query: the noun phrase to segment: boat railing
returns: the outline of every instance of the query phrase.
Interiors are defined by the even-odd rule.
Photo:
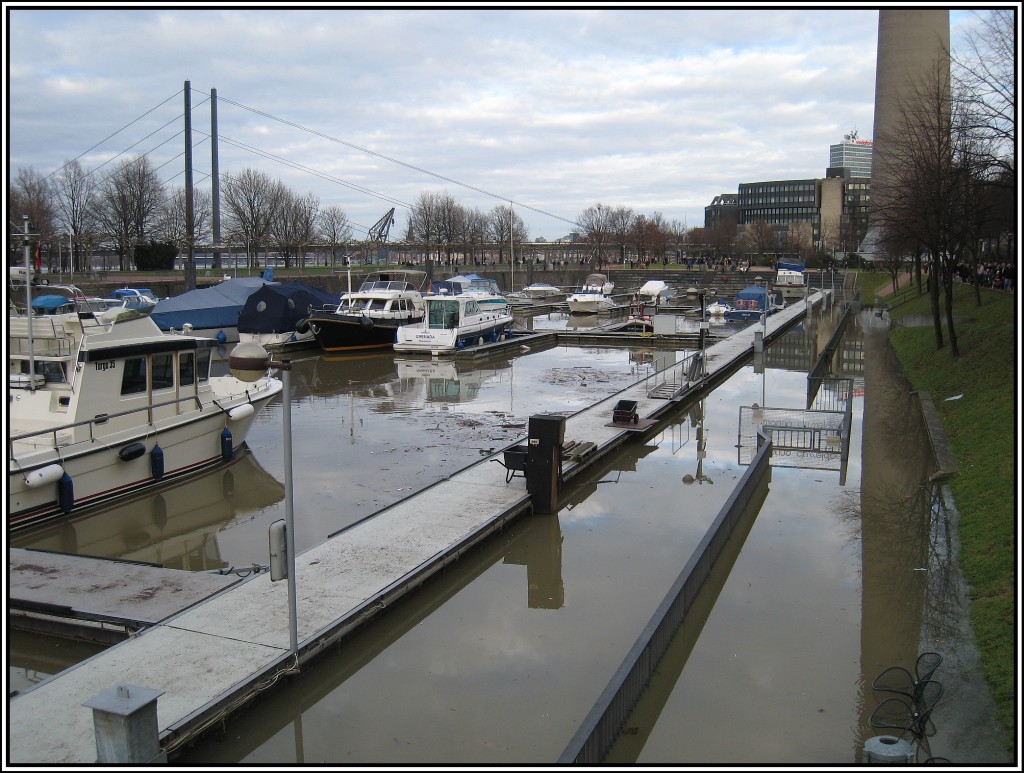
[[[105,427],[109,430],[111,421],[144,412],[147,414],[147,422],[151,427],[155,422],[154,412],[158,409],[170,406],[179,406],[183,403],[193,402],[196,408],[202,410],[203,404],[198,395],[190,395],[152,403],[118,412],[99,414],[89,419],[25,433],[8,436],[8,451],[10,458],[14,458],[14,443],[19,442],[33,446],[52,447],[64,447],[79,442],[95,442],[111,432],[97,432],[96,427]],[[88,427],[87,437],[75,441],[76,428]],[[44,442],[48,437],[53,443]]]
[[[69,357],[74,343],[74,338],[57,318],[44,316],[32,316],[33,355],[47,357]],[[9,338],[10,354],[28,356],[28,338],[29,332],[28,317],[9,317]]]

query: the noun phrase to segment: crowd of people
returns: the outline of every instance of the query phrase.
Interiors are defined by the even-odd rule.
[[[980,285],[984,287],[1012,292],[1015,285],[1015,268],[1013,263],[983,263],[978,265],[978,274]],[[972,283],[974,275],[969,266],[961,266],[957,275],[961,282]]]

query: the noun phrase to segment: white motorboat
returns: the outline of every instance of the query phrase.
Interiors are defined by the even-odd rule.
[[[436,295],[429,295],[425,298],[426,310],[424,319],[421,323],[406,325],[398,328],[393,349],[397,352],[425,352],[434,355],[451,353],[465,348],[499,340],[507,334],[513,323],[513,317],[506,309],[487,309],[475,297],[468,295],[450,295],[443,293]]]
[[[559,288],[541,281],[524,287],[521,292],[523,296],[532,301],[551,300],[565,297],[565,292]]]
[[[425,311],[425,304],[420,290],[427,274],[420,272],[385,272],[369,276],[356,292],[350,291],[342,295],[339,303],[333,307],[312,311],[300,327],[309,327],[321,349],[328,352],[393,347],[398,327],[422,321]]]
[[[498,286],[496,280],[482,277],[476,274],[454,276],[447,280],[436,281],[432,283],[428,291],[427,296],[443,293],[451,295],[462,295],[475,298],[483,309],[505,311],[510,303]]]
[[[588,275],[582,286],[566,298],[570,313],[581,313],[590,314],[609,310],[615,307],[614,300],[610,297],[615,285],[604,273],[593,273]]]
[[[114,289],[107,297],[116,301],[125,308],[133,309],[142,313],[150,313],[159,301],[154,292],[147,288],[125,288]]]
[[[9,365],[8,388],[8,525],[12,530],[117,501],[159,485],[191,475],[231,459],[243,442],[257,413],[282,390],[282,382],[267,375],[250,384],[229,376],[210,377],[210,365],[217,340],[162,332],[150,316],[128,309],[112,309],[102,312],[82,311],[44,316],[8,315]]]
[[[723,316],[732,311],[732,307],[727,303],[721,300],[717,300],[708,306],[706,310],[709,315],[714,316]]]

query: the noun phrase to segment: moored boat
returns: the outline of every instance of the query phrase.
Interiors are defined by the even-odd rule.
[[[191,335],[214,338],[221,344],[239,341],[238,330],[238,317],[248,297],[266,284],[268,280],[258,277],[243,277],[224,281],[210,287],[195,289],[174,297],[160,300],[150,314],[161,330],[169,332],[187,332]]]
[[[106,505],[173,480],[181,479],[230,459],[244,441],[256,414],[282,389],[281,381],[267,376],[247,384],[231,376],[209,376],[215,339],[163,333],[150,317],[128,309],[112,309],[99,314],[9,315],[8,446],[8,527],[13,529],[39,523],[96,506]]]
[[[121,306],[138,311],[142,313],[150,313],[157,304],[158,300],[155,293],[150,289],[146,288],[126,288],[113,289],[108,295],[108,298],[113,299],[119,302]]]
[[[336,301],[337,296],[315,287],[298,282],[280,284],[272,283],[265,284],[248,297],[238,316],[239,343],[253,342],[269,349],[292,348],[307,344],[312,345],[316,343],[313,332],[303,323],[314,309]]]
[[[590,314],[610,310],[616,306],[611,296],[615,284],[609,280],[605,274],[599,273],[589,274],[581,287],[569,295],[566,300],[570,313],[579,313]]]
[[[322,349],[328,352],[351,350],[388,348],[394,345],[397,330],[402,326],[422,321],[425,313],[425,303],[419,288],[425,280],[425,272],[387,272],[373,275],[363,282],[358,291],[345,293],[335,306],[312,311],[300,326],[309,329]]]
[[[562,289],[546,283],[541,282],[537,282],[526,286],[521,290],[523,296],[532,301],[559,299],[565,297],[565,293]]]
[[[454,353],[459,350],[484,343],[497,341],[507,334],[513,323],[513,316],[505,309],[488,309],[483,307],[474,296],[439,294],[425,297],[426,312],[422,322],[403,326],[398,329],[394,346],[395,352],[425,352],[433,355]]]
[[[777,273],[774,284],[776,288],[780,291],[783,298],[803,297],[807,290],[805,273],[806,267],[804,263],[799,261],[779,261],[777,268]]]

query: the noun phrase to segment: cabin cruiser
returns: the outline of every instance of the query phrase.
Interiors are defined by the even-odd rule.
[[[803,297],[807,291],[805,271],[806,267],[804,263],[799,261],[779,261],[777,269],[777,273],[774,284],[784,298]]]
[[[591,273],[585,280],[582,287],[570,294],[566,299],[570,313],[581,313],[590,314],[610,310],[615,307],[614,300],[610,297],[615,284],[607,279],[606,275],[599,273]]]
[[[20,528],[111,503],[226,462],[243,443],[257,413],[282,390],[282,381],[265,375],[252,384],[229,376],[210,376],[210,365],[217,340],[162,332],[149,315],[122,308],[95,313],[84,306],[78,311],[43,316],[10,313],[8,319],[8,528]]]
[[[496,280],[484,278],[476,274],[456,276],[446,280],[442,280],[431,283],[427,296],[446,292],[450,295],[463,295],[475,298],[483,309],[506,310],[509,304],[508,299],[498,286]]]
[[[473,346],[488,342],[495,342],[506,336],[513,323],[513,316],[505,309],[487,309],[476,298],[469,295],[452,295],[442,294],[425,296],[426,311],[424,319],[421,323],[406,325],[398,328],[393,349],[397,352],[425,352],[434,355],[451,353]]]
[[[118,305],[144,313],[150,313],[159,301],[152,289],[144,288],[120,288],[112,291],[108,294],[108,298],[117,301]]]
[[[423,296],[415,283],[417,276],[421,286],[426,275],[421,272],[393,272],[374,275],[363,282],[358,291],[344,293],[336,306],[312,311],[300,327],[309,329],[322,349],[327,352],[366,349],[389,348],[394,344],[397,330],[402,326],[422,321],[426,308]]]
[[[550,300],[563,298],[565,294],[561,289],[546,283],[538,282],[524,287],[521,292],[524,297],[532,301]]]

